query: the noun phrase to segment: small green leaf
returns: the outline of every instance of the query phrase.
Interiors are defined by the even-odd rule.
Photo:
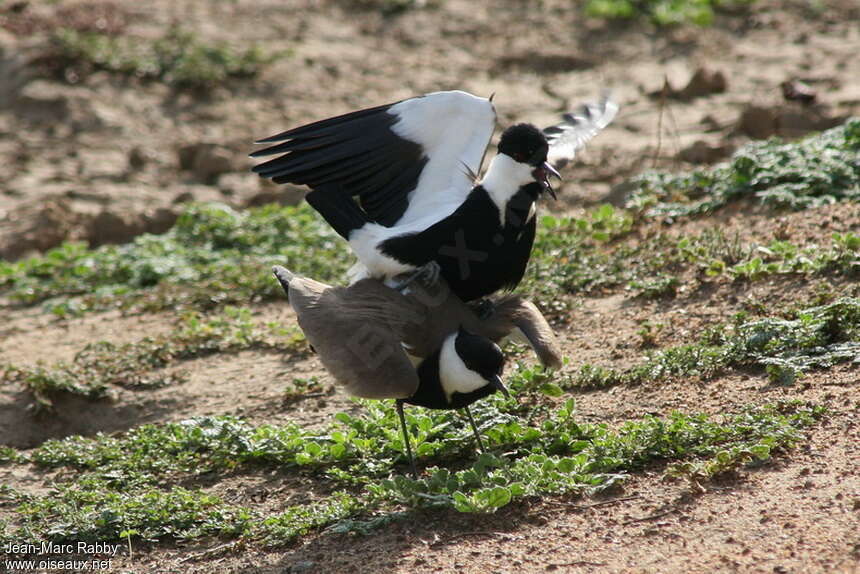
[[[479,490],[474,496],[482,507],[495,510],[508,504],[511,500],[512,496],[511,492],[507,487],[497,486],[492,488]]]
[[[753,456],[760,460],[766,460],[770,458],[771,454],[771,448],[764,444],[758,444],[751,447],[750,450]]]
[[[558,385],[554,383],[549,382],[543,383],[540,387],[540,391],[544,394],[551,397],[559,397],[564,394],[564,390]]]
[[[459,512],[467,513],[476,512],[477,508],[470,498],[460,491],[455,491],[452,495],[454,507]]]

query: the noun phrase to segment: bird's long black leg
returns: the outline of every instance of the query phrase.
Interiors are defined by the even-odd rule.
[[[467,415],[473,431],[475,436],[476,441],[479,449],[481,453],[485,453],[485,449],[480,436],[477,426],[469,409],[468,406],[464,406],[464,409]]]
[[[403,408],[403,399],[396,399],[396,406],[399,417],[406,450],[409,460],[413,477],[416,480],[418,480],[418,474],[417,469],[412,452],[410,440],[407,430]]]

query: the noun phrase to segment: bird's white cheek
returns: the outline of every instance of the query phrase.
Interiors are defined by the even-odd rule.
[[[456,335],[451,335],[444,343],[440,354],[439,365],[440,382],[449,404],[453,392],[468,393],[477,390],[489,384],[480,374],[467,368],[465,364],[456,352],[454,343]]]

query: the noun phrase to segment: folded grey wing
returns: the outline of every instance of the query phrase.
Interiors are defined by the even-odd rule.
[[[309,278],[295,275],[288,270],[280,266],[274,266],[273,271],[285,292],[292,307],[298,312],[297,306],[304,308],[315,303],[322,297],[324,293],[333,288],[328,285]]]
[[[433,284],[427,284],[422,281],[413,281],[404,292],[399,317],[403,319],[401,329],[404,345],[411,356],[418,358],[426,358],[438,351],[447,337],[463,326],[472,332],[482,334],[480,321],[470,307],[452,292],[444,278],[439,277]]]
[[[415,394],[419,383],[416,371],[403,349],[396,329],[392,328],[385,314],[374,313],[365,300],[355,296],[355,290],[340,287],[329,289],[315,297],[295,296],[291,285],[291,301],[301,327],[308,341],[315,349],[322,363],[337,381],[351,395],[366,398],[406,398]]]

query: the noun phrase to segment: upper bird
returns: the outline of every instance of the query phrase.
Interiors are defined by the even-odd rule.
[[[315,122],[257,141],[271,146],[253,153],[251,157],[278,156],[252,168],[255,172],[278,183],[307,184],[312,190],[305,198],[350,245],[361,264],[353,273],[354,280],[367,276],[388,279],[435,261],[452,291],[465,301],[481,298],[503,288],[515,288],[525,272],[535,234],[535,202],[544,192],[554,194],[547,177],[558,174],[552,164],[562,164],[612,120],[618,108],[608,97],[563,116],[563,121],[542,131],[530,124],[518,124],[505,129],[498,144],[498,151],[480,182],[476,180],[497,119],[492,101],[460,91],[438,92]]]

